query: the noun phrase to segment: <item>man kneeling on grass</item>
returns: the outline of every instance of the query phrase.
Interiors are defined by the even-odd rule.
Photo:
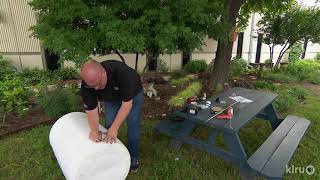
[[[141,109],[144,99],[142,84],[138,73],[124,63],[114,60],[109,60],[99,63],[93,60],[89,60],[83,64],[81,71],[82,84],[80,90],[88,118],[89,125],[91,130],[89,137],[92,141],[98,142],[101,140],[98,128],[99,123],[98,100],[103,101],[105,106],[105,126],[108,130],[104,139],[104,141],[111,144],[116,141],[118,130],[124,121],[126,120],[128,128],[128,148],[131,158],[131,162],[130,171],[137,171],[139,166],[139,151],[140,131]]]

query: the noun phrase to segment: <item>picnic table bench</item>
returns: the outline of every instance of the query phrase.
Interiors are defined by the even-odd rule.
[[[277,97],[274,93],[248,89],[240,88],[233,88],[209,99],[212,103],[210,107],[199,111],[196,115],[192,115],[180,110],[175,111],[170,114],[167,119],[160,122],[155,128],[157,132],[171,136],[171,147],[180,148],[182,143],[186,143],[231,162],[235,165],[240,168],[240,173],[244,179],[254,179],[256,175],[261,175],[271,179],[281,179],[285,171],[285,167],[292,157],[298,145],[310,124],[310,121],[299,117],[289,115],[284,120],[280,120],[273,105],[272,104]],[[271,125],[273,132],[261,146],[256,151],[252,156],[248,158],[239,137],[239,133],[242,128],[251,121],[255,116],[269,121]],[[210,112],[212,106],[222,106],[222,104],[215,102],[216,98],[225,101],[225,105],[231,104],[235,101],[229,98],[234,95],[244,97],[253,101],[248,103],[237,103],[233,105],[233,117],[229,120],[213,118],[209,120],[213,115]],[[195,127],[200,124],[209,127],[211,131],[206,141],[200,140],[193,137],[191,135]],[[224,140],[228,148],[226,149],[216,146],[216,139],[219,132],[223,134]]]

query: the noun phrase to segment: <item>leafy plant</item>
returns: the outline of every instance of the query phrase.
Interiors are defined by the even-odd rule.
[[[159,71],[162,73],[168,72],[169,70],[169,68],[167,64],[164,60],[160,59],[159,62]]]
[[[202,84],[199,82],[193,82],[193,83],[189,85],[186,89],[180,92],[175,96],[170,99],[168,103],[171,107],[182,107],[185,103],[188,97],[194,96],[198,94],[202,88]]]
[[[184,77],[185,76],[185,72],[180,70],[176,70],[172,72],[171,75],[171,80],[175,79],[179,79]]]
[[[26,83],[30,84],[35,85],[39,83],[43,83],[47,84],[50,83],[54,83],[58,81],[58,77],[53,73],[49,71],[45,70],[41,70],[36,68],[32,69],[25,68],[27,69],[23,69],[21,73],[18,75],[21,77],[25,80]]]
[[[197,73],[206,71],[208,69],[208,65],[205,60],[191,60],[193,61],[189,61],[184,67],[184,70],[189,73]]]
[[[295,62],[300,60],[301,55],[303,52],[303,47],[301,43],[299,42],[296,43],[290,48],[288,60],[290,62]]]
[[[305,60],[297,62],[293,63],[290,63],[288,67],[288,71],[292,74],[298,77],[301,81],[305,80],[309,81],[313,78],[320,75],[320,64],[318,61],[308,60]]]
[[[29,98],[32,94],[32,93],[29,87],[27,87],[23,80],[18,77],[16,77],[9,79],[10,78],[3,79],[5,80],[0,81],[0,114],[2,114],[3,119],[3,123],[5,119],[5,115],[9,112],[13,112],[17,114],[18,116],[22,116],[26,114],[28,110],[28,102]]]
[[[231,61],[231,72],[230,70],[231,76],[235,77],[236,76],[241,76],[245,74],[246,74],[246,73],[248,69],[248,65],[246,61],[244,59],[240,58],[236,58]]]
[[[287,69],[275,70],[265,69],[262,73],[261,77],[264,79],[278,82],[287,83],[293,82],[297,82],[300,80],[297,77],[287,72]]]
[[[80,109],[80,96],[75,94],[73,91],[67,88],[58,88],[55,90],[50,92],[42,91],[41,95],[38,96],[37,100],[38,104],[42,107],[44,111],[47,116],[53,118],[57,118],[65,114],[70,112],[79,111]]]
[[[319,61],[320,59],[320,53],[317,53],[314,59]]]
[[[4,59],[2,55],[0,55],[0,81],[4,80],[7,77],[15,76],[17,73],[17,72],[16,68],[12,66],[8,60]]]
[[[62,68],[54,71],[53,73],[58,77],[60,78],[58,79],[64,80],[75,79],[79,78],[79,73],[77,69],[70,67],[64,67],[66,68]]]

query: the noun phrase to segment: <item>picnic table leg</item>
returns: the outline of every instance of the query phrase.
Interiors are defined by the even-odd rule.
[[[237,133],[238,132],[224,132],[224,138],[228,146],[230,152],[234,155],[239,158],[239,162],[241,165],[242,161],[247,159],[247,155],[242,145],[239,137]]]
[[[207,143],[213,145],[214,146],[216,141],[217,133],[218,135],[218,130],[216,128],[212,128],[209,135]]]
[[[275,130],[281,122],[279,119],[275,109],[273,105],[274,104],[270,104],[265,108],[265,112],[271,124],[273,130]]]
[[[177,134],[177,137],[172,139],[170,145],[172,148],[176,149],[180,149],[181,146],[183,142],[179,139],[184,138],[190,136],[195,126],[195,123],[192,122],[187,120],[184,120],[184,123],[181,124],[180,130]]]

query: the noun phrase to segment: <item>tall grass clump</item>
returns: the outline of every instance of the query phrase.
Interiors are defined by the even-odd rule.
[[[196,76],[194,75],[187,75],[181,78],[176,79],[172,79],[170,80],[170,84],[174,86],[181,86],[186,84],[196,79]]]
[[[170,107],[182,107],[185,103],[188,97],[195,96],[199,94],[202,88],[202,84],[199,82],[193,82],[184,90],[180,92],[175,96],[170,99],[168,103]]]

